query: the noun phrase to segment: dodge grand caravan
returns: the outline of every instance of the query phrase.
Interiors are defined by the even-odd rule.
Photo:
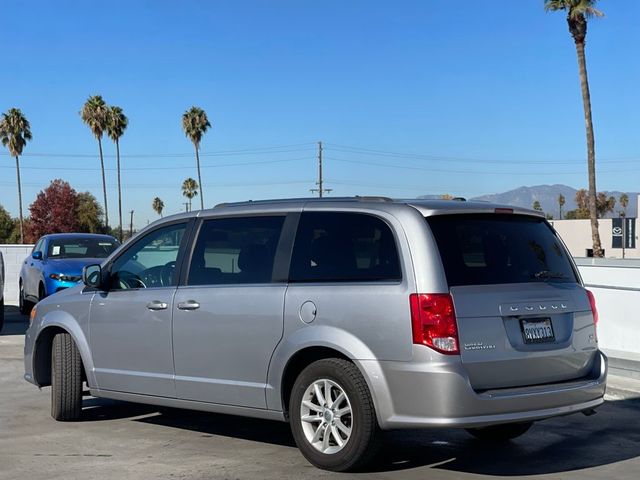
[[[172,216],[153,223],[99,265],[85,266],[82,284],[40,301],[32,312],[25,345],[26,380],[40,387],[52,385],[51,416],[60,421],[81,419],[83,383],[97,397],[288,421],[301,452],[314,466],[339,471],[361,468],[375,453],[381,429],[462,427],[478,438],[505,441],[525,433],[534,421],[577,412],[590,413],[603,402],[607,369],[605,356],[598,349],[596,326],[598,318],[593,295],[583,288],[579,273],[561,240],[546,220],[534,211],[479,202],[355,198],[262,201],[220,205],[212,209]]]

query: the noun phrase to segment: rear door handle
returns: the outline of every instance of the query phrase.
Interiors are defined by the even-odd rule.
[[[167,303],[161,301],[155,300],[147,304],[146,308],[153,311],[164,310],[168,308],[168,307]]]
[[[195,310],[199,308],[200,304],[197,302],[193,300],[189,300],[187,301],[178,303],[177,308],[181,310]]]

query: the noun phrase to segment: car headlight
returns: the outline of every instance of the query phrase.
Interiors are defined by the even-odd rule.
[[[68,276],[64,274],[51,273],[49,277],[52,279],[60,281],[71,281],[71,278]]]

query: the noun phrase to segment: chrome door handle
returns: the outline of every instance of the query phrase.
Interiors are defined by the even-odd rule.
[[[187,301],[178,303],[177,308],[181,310],[195,310],[199,308],[200,304],[197,302],[193,300],[189,300]]]
[[[168,308],[168,307],[167,303],[155,300],[147,304],[146,308],[153,311],[164,310]]]

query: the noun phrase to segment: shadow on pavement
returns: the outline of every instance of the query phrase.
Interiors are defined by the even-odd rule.
[[[450,471],[488,475],[511,476],[554,474],[615,463],[640,456],[640,423],[636,422],[640,411],[640,397],[607,402],[598,409],[597,415],[588,417],[579,414],[547,420],[535,424],[529,432],[518,439],[501,444],[492,444],[475,439],[462,430],[450,429],[414,430],[387,432],[383,435],[383,446],[375,464],[367,472],[386,472],[407,470],[425,466]],[[289,447],[296,447],[287,423],[184,410],[141,405],[102,399],[85,399],[84,419],[94,421],[143,416],[134,421],[165,427],[184,429],[201,433],[205,436],[219,436],[242,439]]]
[[[19,307],[12,305],[4,305],[4,311],[5,315],[4,324],[0,333],[1,336],[10,335],[24,335],[29,325],[29,320],[28,316],[22,315],[19,312]]]

